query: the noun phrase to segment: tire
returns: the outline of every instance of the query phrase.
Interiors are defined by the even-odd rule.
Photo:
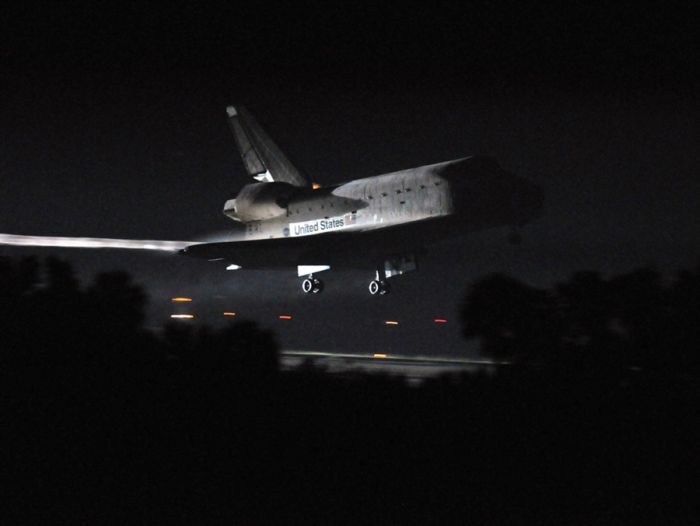
[[[383,295],[387,294],[389,290],[389,286],[387,282],[382,280],[372,280],[369,284],[368,289],[371,295]]]
[[[312,280],[308,278],[307,278],[302,281],[302,289],[304,293],[308,294],[314,291],[314,284]]]

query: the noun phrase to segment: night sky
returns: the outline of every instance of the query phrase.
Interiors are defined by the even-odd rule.
[[[152,294],[151,326],[167,320],[170,295],[191,294],[199,311],[234,310],[278,331],[285,348],[356,350],[441,354],[464,352],[456,313],[470,283],[487,273],[502,272],[542,287],[564,280],[577,270],[597,270],[608,276],[650,265],[668,274],[700,263],[698,207],[700,203],[700,129],[697,72],[700,45],[695,12],[623,2],[599,11],[577,1],[564,7],[482,2],[451,6],[383,7],[353,3],[300,8],[288,3],[255,3],[255,8],[209,1],[203,9],[189,3],[163,11],[142,7],[141,2],[89,3],[82,7],[33,6],[27,1],[3,10],[0,20],[0,233],[152,239],[197,240],[234,226],[220,210],[247,181],[226,120],[226,105],[244,103],[288,156],[315,181],[326,184],[477,154],[494,155],[505,168],[543,186],[546,198],[544,216],[523,229],[521,246],[508,245],[508,230],[494,228],[436,248],[421,263],[421,272],[393,280],[391,295],[375,299],[365,291],[373,270],[322,273],[327,288],[321,296],[303,297],[295,271],[226,273],[220,265],[173,256],[108,251],[1,248],[0,255],[57,254],[70,260],[85,279],[101,270],[128,269]],[[297,318],[283,326],[274,317],[282,311]],[[384,319],[402,320],[398,328],[385,328]],[[451,319],[445,327],[430,323],[437,316]]]

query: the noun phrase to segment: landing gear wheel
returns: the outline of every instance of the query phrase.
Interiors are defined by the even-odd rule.
[[[389,286],[387,282],[383,280],[375,279],[370,282],[368,289],[371,295],[386,295],[389,291]]]
[[[314,276],[309,276],[302,281],[302,288],[303,292],[307,294],[311,293],[316,294],[321,292],[323,288],[323,283],[319,279],[312,277]]]

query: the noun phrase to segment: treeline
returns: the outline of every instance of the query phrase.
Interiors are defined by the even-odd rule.
[[[687,317],[697,313],[697,273],[688,273],[666,283],[648,271],[610,280],[586,273],[551,291],[536,290],[503,277],[489,277],[470,288],[463,310],[466,334],[481,337],[486,352],[515,362],[492,376],[484,373],[431,380],[412,388],[401,380],[377,375],[329,376],[309,366],[285,374],[279,371],[275,337],[250,322],[238,322],[220,332],[174,324],[158,337],[142,329],[146,296],[124,273],[106,273],[82,288],[65,262],[49,259],[43,264],[30,260],[0,260],[0,333],[3,505],[0,509],[1,524],[59,523],[124,524],[400,524],[529,523],[546,524],[697,523],[698,419],[699,390],[690,344],[697,328],[672,314],[682,303]],[[667,348],[674,358],[651,356]],[[617,293],[625,282],[629,296]],[[625,305],[633,297],[647,302]]]
[[[595,272],[578,272],[569,280],[549,290],[535,288],[503,275],[493,275],[483,279],[471,287],[462,310],[463,332],[467,338],[480,338],[482,351],[492,357],[517,363],[569,369],[598,374],[623,374],[623,369],[632,368],[655,374],[682,372],[697,375],[700,371],[700,353],[697,348],[700,341],[700,266],[695,272],[683,271],[673,278],[665,278],[657,271],[646,269],[607,279]]]

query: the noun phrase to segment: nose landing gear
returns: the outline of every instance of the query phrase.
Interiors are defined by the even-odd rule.
[[[374,280],[370,281],[368,288],[371,295],[384,295],[388,293],[390,288],[386,278],[385,272],[378,269],[376,272]]]

